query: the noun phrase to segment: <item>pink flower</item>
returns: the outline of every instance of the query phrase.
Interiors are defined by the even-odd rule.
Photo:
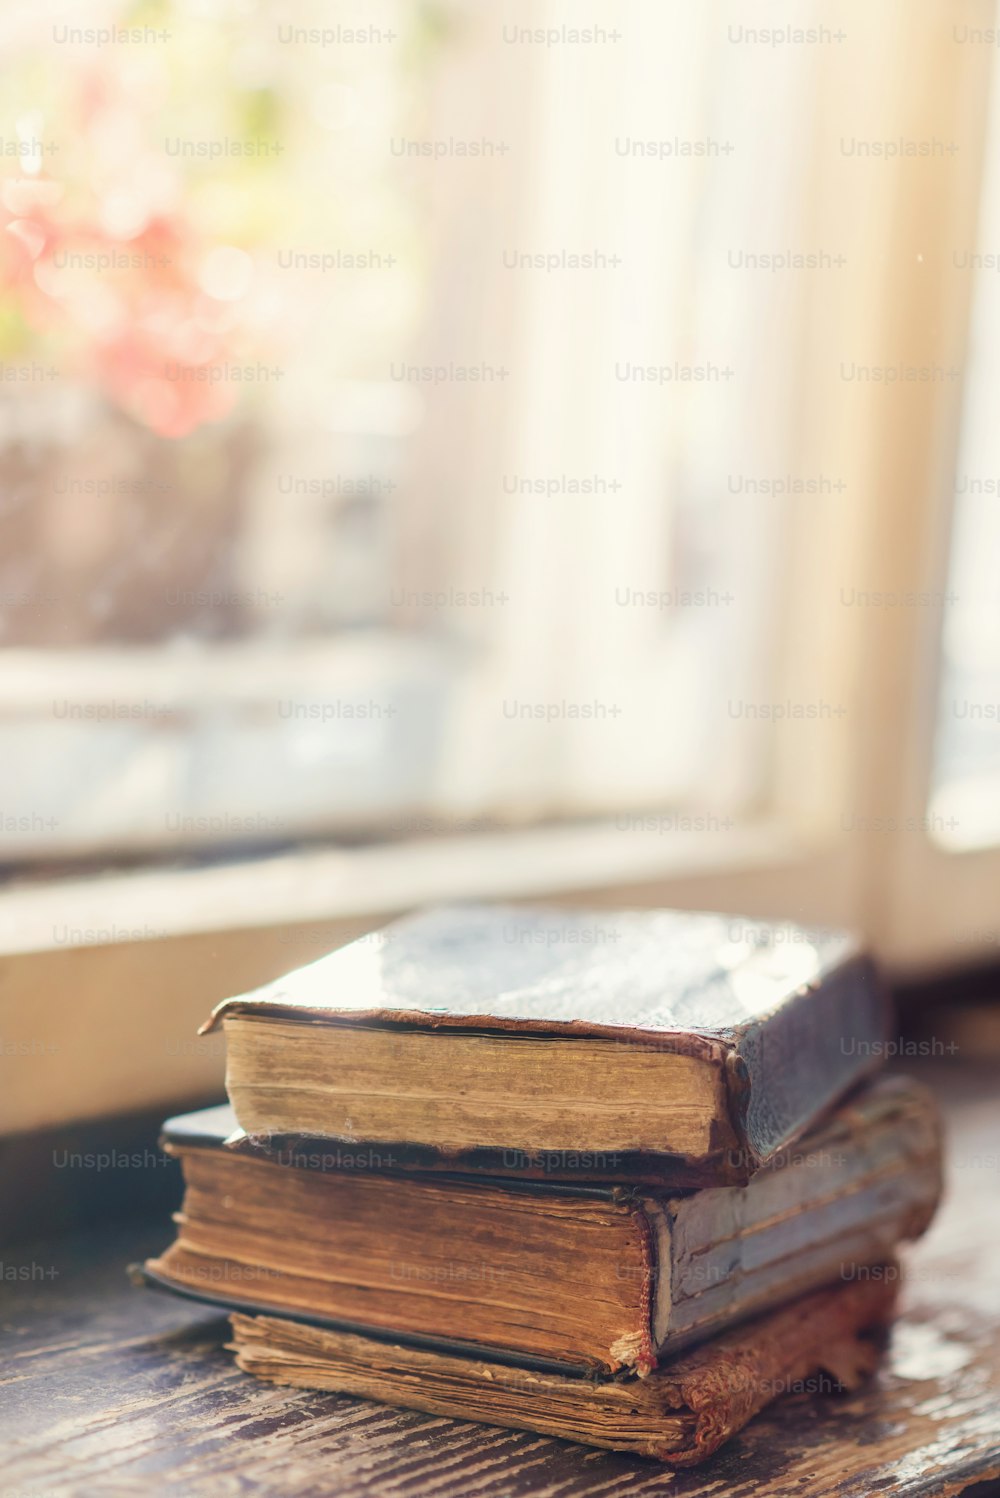
[[[233,312],[208,299],[197,284],[197,268],[203,256],[191,230],[180,217],[152,219],[137,237],[117,240],[92,224],[56,217],[63,198],[61,185],[45,179],[17,179],[5,183],[0,198],[8,215],[0,241],[0,285],[17,301],[26,322],[36,330],[66,335],[72,361],[82,376],[94,379],[117,405],[163,437],[182,437],[204,423],[222,420],[235,405],[235,390],[230,375]]]

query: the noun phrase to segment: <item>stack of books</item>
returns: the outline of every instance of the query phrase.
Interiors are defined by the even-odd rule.
[[[850,1389],[873,1367],[898,1280],[896,1246],[924,1231],[939,1200],[941,1169],[939,1118],[932,1097],[914,1081],[878,1074],[887,1046],[887,1008],[872,964],[845,935],[679,911],[587,912],[461,905],[406,918],[258,991],[223,1002],[207,1024],[226,1030],[228,1105],[168,1121],[164,1147],[181,1161],[186,1189],[175,1243],[141,1269],[146,1281],[230,1308],[237,1364],[260,1378],[553,1435],[687,1465],[708,1455],[770,1400],[821,1373]]]

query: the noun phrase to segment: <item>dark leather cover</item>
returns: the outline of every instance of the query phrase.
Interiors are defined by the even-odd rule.
[[[251,1138],[239,1127],[232,1105],[225,1104],[168,1118],[161,1127],[160,1142],[165,1149],[218,1149],[250,1155],[281,1167],[313,1171],[361,1170],[387,1175],[410,1175],[413,1164],[401,1147],[354,1145],[314,1137],[277,1135]],[[503,1174],[491,1184],[502,1184],[505,1191],[619,1202],[631,1199],[635,1193],[616,1170],[615,1178],[599,1183],[584,1179],[571,1184],[527,1176]],[[459,1181],[465,1184],[486,1184],[484,1173],[439,1169],[434,1172],[437,1182]],[[444,1164],[437,1156],[438,1167]]]
[[[316,1022],[598,1037],[702,1056],[723,1066],[740,1159],[714,1162],[706,1179],[741,1180],[799,1134],[858,1079],[882,1063],[889,1011],[872,963],[848,934],[714,914],[670,911],[572,912],[550,907],[460,905],[430,909],[371,934],[259,990],[226,1000],[215,1009],[202,1034],[238,1010]],[[642,1178],[631,1160],[629,1174]]]

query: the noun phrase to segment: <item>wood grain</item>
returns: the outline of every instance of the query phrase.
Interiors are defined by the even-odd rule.
[[[901,1494],[908,1498],[946,1498],[1000,1476],[1000,1116],[993,1077],[953,1068],[936,1075],[951,1118],[951,1183],[946,1205],[927,1238],[908,1254],[904,1307],[884,1368],[870,1386],[856,1396],[796,1395],[765,1412],[702,1469],[674,1475],[651,1464],[550,1439],[400,1411],[353,1399],[270,1387],[238,1373],[223,1348],[228,1322],[185,1302],[133,1289],[125,1279],[124,1264],[163,1246],[169,1225],[129,1227],[5,1251],[0,1286],[0,1496],[107,1495],[285,1495],[289,1498],[522,1498],[822,1498]]]

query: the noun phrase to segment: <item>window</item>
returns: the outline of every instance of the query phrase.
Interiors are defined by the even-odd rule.
[[[978,227],[974,240],[953,245],[951,262],[956,276],[970,281],[972,303],[959,444],[953,483],[953,521],[943,637],[943,652],[930,817],[932,834],[943,847],[959,850],[1000,844],[1000,452],[995,415],[995,395],[1000,377],[1000,288],[997,284],[1000,240],[1000,105],[994,88]]]
[[[844,480],[812,468],[796,444],[803,351],[796,336],[827,275],[773,275],[775,249],[809,242],[801,204],[815,157],[814,62],[775,52],[762,106],[758,56],[720,40],[723,6],[684,16],[643,4],[576,43],[576,15],[564,5],[416,7],[387,2],[334,20],[318,5],[288,21],[278,9],[161,7],[133,28],[129,11],[108,9],[108,26],[130,26],[138,40],[99,46],[95,31],[40,14],[16,35],[5,128],[18,172],[7,179],[6,462],[12,527],[4,564],[3,747],[11,773],[7,857],[289,843],[308,834],[387,832],[570,816],[656,811],[725,827],[769,797],[785,613],[783,528],[800,483],[828,498]]]
[[[986,555],[989,503],[959,514],[953,555],[964,606],[946,617],[944,687],[937,671],[944,607],[887,607],[886,595],[925,592],[941,598],[971,276],[953,258],[973,235],[991,60],[937,0],[924,10],[782,3],[756,15],[726,0],[685,8],[637,0],[584,13],[564,0],[515,0],[498,11],[471,1],[285,7],[172,2],[137,10],[112,2],[86,24],[38,8],[8,22],[0,359],[7,538],[1,558],[0,747],[7,769],[4,863],[247,855],[454,835],[465,850],[431,892],[462,892],[473,833],[563,826],[562,854],[530,840],[533,877],[503,879],[508,891],[587,886],[863,925],[901,961],[983,949],[957,934],[955,911],[978,874],[936,834],[945,799],[993,781],[990,724],[975,738],[942,710],[937,766],[931,764],[935,701],[974,671],[987,698],[995,664]],[[989,472],[989,287],[978,292],[959,470]],[[977,808],[962,847],[996,841]],[[890,378],[908,363],[932,372],[925,381]]]

